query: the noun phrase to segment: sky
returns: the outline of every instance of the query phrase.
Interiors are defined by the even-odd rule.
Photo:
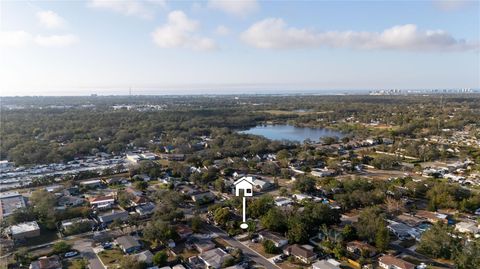
[[[480,88],[480,2],[456,0],[448,1],[299,1],[214,0],[194,1],[152,0],[139,1],[133,0],[112,1],[102,0],[77,1],[0,1],[0,96],[49,95],[129,94],[130,88],[133,94],[271,93],[318,92],[336,90],[349,91],[364,89]]]

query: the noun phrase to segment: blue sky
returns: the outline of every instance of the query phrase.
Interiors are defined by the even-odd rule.
[[[92,0],[88,1],[5,1],[0,2],[0,44],[1,58],[0,71],[1,95],[52,95],[127,94],[130,87],[136,94],[285,92],[390,88],[480,88],[480,58],[479,54],[480,10],[478,1],[264,1],[245,0],[241,1],[216,0],[204,1],[135,0],[115,1]]]

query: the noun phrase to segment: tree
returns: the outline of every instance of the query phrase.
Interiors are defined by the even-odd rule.
[[[198,232],[200,231],[203,224],[203,222],[201,218],[197,215],[191,219],[191,227],[194,232]]]
[[[222,268],[226,268],[234,265],[235,263],[235,259],[233,258],[229,258],[225,260],[222,264]]]
[[[214,187],[216,191],[220,192],[224,192],[225,190],[225,184],[224,179],[220,178],[217,178],[214,182]]]
[[[124,190],[120,191],[119,191],[117,195],[117,201],[121,207],[129,207],[130,205],[131,200],[134,198],[134,195]]]
[[[227,222],[231,219],[231,213],[229,208],[223,207],[225,208],[219,208],[215,210],[213,217],[214,221],[220,225],[221,226],[225,226]]]
[[[176,232],[168,223],[158,220],[157,221],[153,221],[148,223],[146,227],[144,228],[143,233],[144,238],[150,241],[155,243],[164,242],[168,241],[170,239],[174,239],[178,238],[178,234]]]
[[[155,265],[161,267],[165,266],[167,262],[168,258],[168,253],[167,255],[166,251],[159,251],[154,255],[152,260]]]
[[[53,245],[53,252],[58,254],[63,253],[70,251],[72,246],[66,242],[64,241],[59,241]]]
[[[148,183],[144,181],[136,181],[135,184],[135,188],[139,190],[144,191],[148,188]]]
[[[24,222],[32,221],[36,219],[35,213],[31,207],[26,207],[28,208],[21,208],[17,209],[11,214],[7,220],[7,221],[9,225],[13,225]]]
[[[294,216],[289,219],[288,224],[288,229],[287,236],[288,240],[292,243],[299,243],[306,242],[308,238],[308,229],[307,225],[301,218],[297,216]]]
[[[14,257],[14,258],[17,264],[26,266],[27,265],[31,262],[31,259],[30,254],[28,248],[24,247],[21,247],[15,252]]]
[[[356,225],[357,234],[361,238],[367,240],[371,243],[375,242],[376,236],[379,230],[383,229],[386,225],[384,220],[383,215],[378,207],[369,207],[362,210],[359,216],[359,219]]]
[[[269,210],[266,214],[262,216],[260,220],[262,227],[263,227],[276,232],[285,232],[287,225],[285,216],[282,213],[278,208],[274,207]]]
[[[386,227],[382,226],[384,227],[379,227],[375,236],[375,245],[380,252],[384,252],[387,248],[389,244],[390,237],[389,236],[389,231]]]
[[[450,259],[454,250],[458,248],[458,240],[450,235],[454,233],[453,229],[444,224],[439,222],[423,233],[417,248],[419,252],[430,256],[434,258],[441,258]]]
[[[342,230],[341,234],[343,239],[346,241],[351,241],[355,239],[356,239],[357,236],[355,228],[351,225],[347,224]]]
[[[48,229],[56,229],[56,223],[55,210],[53,210],[56,204],[56,196],[52,193],[50,193],[42,189],[33,192],[30,198],[30,200],[34,207],[34,211],[38,216],[40,222],[44,223]]]
[[[270,254],[274,254],[278,253],[278,249],[275,245],[271,240],[264,240],[262,244],[265,252]]]
[[[456,250],[454,260],[456,265],[458,269],[462,269],[477,268],[480,263],[480,241],[479,239],[475,239],[470,242],[466,242],[464,246],[459,250],[459,249]]]
[[[257,218],[261,216],[271,208],[274,206],[274,201],[271,195],[264,195],[259,198],[252,200],[248,206],[248,215],[252,217],[253,218]]]
[[[314,191],[315,191],[315,187],[316,183],[314,179],[307,177],[300,177],[302,178],[298,178],[294,183],[293,188],[303,193],[310,193]]]

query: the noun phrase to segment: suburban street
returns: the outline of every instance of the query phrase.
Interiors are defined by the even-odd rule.
[[[255,262],[262,265],[263,266],[267,269],[279,269],[280,267],[272,263],[261,255],[247,246],[243,244],[235,239],[230,237],[226,232],[212,225],[206,224],[207,229],[219,235],[220,238],[224,240],[232,246],[238,248],[242,250],[244,255],[245,255]]]

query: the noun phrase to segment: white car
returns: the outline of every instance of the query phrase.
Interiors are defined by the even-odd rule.
[[[65,252],[64,257],[67,258],[73,257],[79,254],[78,253],[77,251],[71,251],[66,253]]]

